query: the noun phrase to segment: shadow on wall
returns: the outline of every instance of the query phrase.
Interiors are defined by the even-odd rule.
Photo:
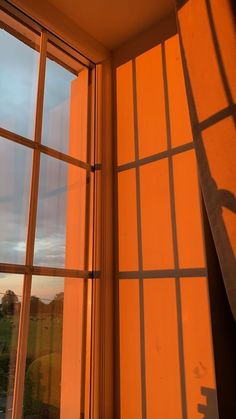
[[[214,419],[218,418],[217,401],[217,394],[215,389],[205,387],[201,387],[201,394],[206,397],[206,404],[198,404],[197,409],[199,413],[204,415],[202,419]]]
[[[222,0],[221,6],[217,0],[179,0],[181,8],[178,13],[181,34],[155,41],[156,45],[143,41],[143,49],[130,43],[117,51],[113,60],[116,83],[114,87],[117,116],[115,123],[117,139],[116,159],[117,163],[116,191],[117,203],[117,275],[119,279],[118,320],[120,331],[118,356],[120,363],[120,406],[122,419],[133,417],[140,419],[148,417],[171,419],[201,417],[213,419],[218,418],[214,363],[211,338],[211,320],[208,307],[208,285],[203,246],[199,197],[198,173],[224,275],[226,286],[230,284],[233,274],[235,236],[234,223],[236,210],[233,151],[235,147],[234,135],[235,107],[233,100],[232,61],[225,41],[230,31],[230,16],[226,16],[223,24],[223,5],[229,0]],[[203,359],[208,371],[196,381],[192,373],[199,359]],[[228,407],[224,399],[221,410],[223,418]],[[165,403],[171,391],[172,403]],[[195,165],[195,151],[199,161]],[[222,311],[220,306],[215,310]]]

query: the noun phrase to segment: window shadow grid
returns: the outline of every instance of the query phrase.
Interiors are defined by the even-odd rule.
[[[147,278],[151,278],[156,279],[167,276],[176,278],[176,287],[178,318],[178,327],[181,335],[179,338],[179,343],[180,351],[182,352],[181,361],[183,368],[181,376],[182,380],[182,396],[183,418],[187,418],[186,386],[185,382],[184,363],[183,333],[182,326],[181,302],[180,283],[180,278],[184,277],[193,278],[207,276],[207,269],[204,267],[189,268],[181,269],[179,266],[177,241],[176,220],[175,209],[174,188],[173,155],[192,149],[194,149],[194,142],[188,144],[182,149],[171,149],[171,133],[169,109],[168,94],[168,83],[166,71],[165,46],[166,45],[162,44],[163,60],[163,70],[165,89],[166,111],[168,138],[169,145],[166,152],[140,159],[136,152],[135,160],[116,167],[116,173],[134,168],[139,173],[139,166],[153,162],[167,157],[169,161],[169,175],[171,202],[173,244],[175,256],[175,270],[158,270],[152,271],[140,270],[140,255],[139,258],[139,271],[124,271],[118,272],[118,276],[119,280],[126,279],[134,279],[141,278],[143,280]],[[199,132],[213,125],[217,122],[227,117],[232,116],[235,120],[236,110],[236,106],[231,101],[228,108],[223,109],[202,122],[198,122],[193,126]],[[135,93],[134,95],[134,105],[136,109],[134,112],[136,119],[137,117],[137,98]],[[137,211],[139,213],[140,197],[137,200]],[[136,125],[135,135],[138,136]],[[139,175],[137,184],[139,185]],[[133,73],[135,76],[135,71]],[[140,195],[140,190],[138,193]]]
[[[202,193],[205,201],[207,204],[206,208],[210,223],[212,222],[211,215],[209,211],[211,204],[211,199],[208,197],[214,197],[216,193],[216,183],[212,176],[209,163],[208,158],[203,140],[202,130],[215,125],[216,123],[230,115],[231,115],[235,121],[236,113],[236,107],[233,105],[225,110],[216,113],[205,121],[199,122],[194,96],[184,48],[184,43],[182,35],[181,26],[177,14],[177,23],[179,36],[181,56],[186,87],[187,97],[190,117],[197,160],[198,161],[199,175]],[[220,242],[215,229],[212,229],[213,237],[219,252],[219,261],[227,259],[227,264],[222,263],[221,265],[226,277],[225,284],[226,289],[230,296],[230,285],[228,289],[228,282],[234,282],[234,271],[227,269],[227,266],[235,266],[235,258],[231,243],[222,215],[222,206],[218,202],[218,217],[217,221],[218,225],[218,231],[220,231]],[[233,302],[229,298],[229,302],[233,313],[235,312]],[[221,249],[227,249],[227,252],[224,251],[220,254]],[[219,242],[221,245],[217,246]]]
[[[117,166],[117,172],[121,172],[124,171],[141,166],[167,158],[173,155],[176,155],[183,152],[190,150],[192,150],[194,147],[193,141],[189,141],[189,142],[174,148],[168,148],[164,151],[156,154],[133,161]]]
[[[230,87],[225,69],[218,39],[217,32],[215,25],[214,20],[211,3],[209,0],[205,0],[205,2],[208,18],[213,43],[219,70],[221,77],[222,82],[229,106],[233,106],[234,102]],[[236,124],[236,119],[234,114],[234,121]]]

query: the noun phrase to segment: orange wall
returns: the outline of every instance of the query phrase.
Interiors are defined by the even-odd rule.
[[[200,419],[202,415],[201,409],[207,408],[208,399],[204,391],[216,393],[209,309],[207,277],[205,262],[198,177],[182,68],[178,34],[116,68],[117,146],[117,194],[118,202],[117,215],[118,231],[117,244],[119,295],[119,354],[120,376],[120,419],[169,419],[186,417]],[[215,404],[215,417],[217,418],[217,405]]]

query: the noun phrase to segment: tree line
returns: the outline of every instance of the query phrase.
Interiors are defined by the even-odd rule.
[[[30,315],[48,314],[55,315],[63,315],[63,306],[64,292],[56,294],[53,300],[49,300],[46,302],[35,296],[31,296],[30,301]],[[5,315],[11,315],[19,313],[20,311],[21,302],[19,300],[17,295],[11,290],[7,290],[2,297],[2,301],[0,305],[0,317],[3,317]]]

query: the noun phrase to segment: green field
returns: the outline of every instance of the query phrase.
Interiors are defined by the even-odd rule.
[[[46,313],[30,316],[27,357],[24,403],[25,417],[28,415],[37,418],[41,411],[46,409],[48,417],[53,419],[59,417],[60,381],[61,359],[62,333],[62,315],[54,315]],[[19,317],[16,315],[7,315],[0,319],[0,394],[2,399],[6,398],[11,395],[13,389],[15,360],[16,356],[18,327]]]

